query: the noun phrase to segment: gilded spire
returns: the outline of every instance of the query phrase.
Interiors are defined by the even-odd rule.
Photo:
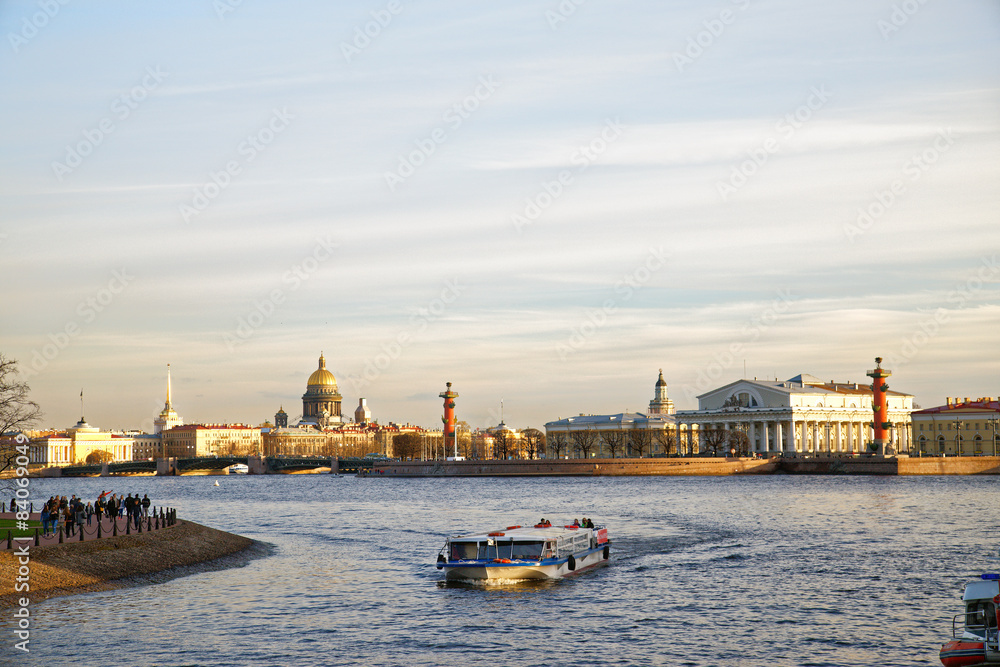
[[[171,410],[171,390],[170,369],[170,365],[168,362],[167,367],[167,384],[166,397],[165,410]]]

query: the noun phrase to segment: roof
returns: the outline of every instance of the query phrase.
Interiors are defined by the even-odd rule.
[[[546,423],[544,427],[561,426],[581,426],[599,428],[618,425],[632,425],[646,423],[673,423],[675,418],[671,415],[657,414],[648,415],[636,412],[624,412],[608,415],[580,415]]]
[[[576,534],[582,531],[588,533],[591,529],[552,524],[554,525],[537,528],[531,525],[506,528],[500,528],[490,531],[470,533],[452,537],[451,539],[485,539],[489,537],[496,537],[502,539],[534,539],[538,540],[551,539]],[[491,533],[501,533],[501,535],[491,535]]]
[[[807,374],[801,374],[785,381],[766,381],[741,379],[696,396],[700,399],[737,385],[741,383],[745,383],[788,394],[827,394],[872,395],[871,383],[839,382],[833,381],[825,382]],[[888,390],[886,395],[903,396],[913,396],[906,393]]]
[[[979,400],[959,403],[952,403],[947,405],[924,409],[910,413],[914,416],[948,413],[957,411],[961,412],[970,411],[990,411],[1000,413],[1000,400],[978,399]]]

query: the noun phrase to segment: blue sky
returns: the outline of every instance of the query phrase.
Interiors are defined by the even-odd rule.
[[[502,397],[508,424],[524,428],[572,414],[644,409],[661,367],[678,408],[696,408],[695,395],[745,375],[785,379],[804,371],[825,379],[863,381],[877,354],[894,370],[892,386],[930,407],[950,396],[997,396],[1000,162],[1000,7],[994,2],[580,2],[203,2],[6,2],[0,4],[0,260],[4,303],[0,352],[19,360],[49,425],[64,427],[78,419],[81,386],[89,422],[108,428],[149,427],[163,402],[166,363],[172,364],[175,409],[188,421],[263,421],[283,406],[293,415],[321,350],[339,381],[345,414],[364,396],[377,418],[437,427],[446,380],[460,393],[458,414],[475,427],[495,424]]]

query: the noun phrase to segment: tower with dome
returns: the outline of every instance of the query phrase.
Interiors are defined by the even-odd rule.
[[[307,382],[306,392],[302,395],[303,407],[301,425],[311,424],[321,428],[330,425],[344,424],[344,419],[341,413],[342,395],[339,393],[335,377],[326,367],[326,361],[321,351],[318,365],[318,369],[311,374]]]

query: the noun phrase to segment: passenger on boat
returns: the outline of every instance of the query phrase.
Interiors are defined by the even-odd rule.
[[[580,522],[579,519],[574,519],[574,521],[573,525],[578,527],[580,526]]]

